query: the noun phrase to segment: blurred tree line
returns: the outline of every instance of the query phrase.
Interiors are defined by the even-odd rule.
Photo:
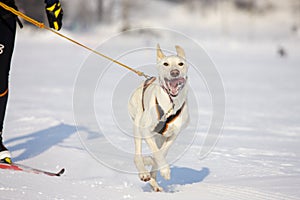
[[[85,29],[97,24],[102,23],[106,24],[118,22],[122,30],[128,30],[131,26],[130,18],[134,17],[135,12],[140,12],[147,7],[147,2],[151,1],[153,0],[60,0],[64,9],[64,27],[72,30]],[[213,9],[218,10],[226,9],[228,6],[232,6],[241,11],[259,15],[271,11],[274,7],[273,3],[279,0],[155,0],[158,1],[167,1],[176,4],[182,4],[191,10],[191,11],[204,13],[209,12]],[[20,10],[32,17],[47,24],[44,9],[44,0],[15,0]],[[294,29],[297,29],[300,25],[300,0],[287,0],[286,3],[291,7],[295,17],[295,25]]]
[[[64,28],[75,29],[82,29],[87,28],[92,25],[100,23],[109,23],[113,22],[116,17],[121,18],[123,22],[123,29],[129,29],[129,11],[134,1],[130,0],[60,0],[61,3],[64,10]],[[44,0],[15,0],[19,10],[23,12],[33,18],[37,20],[42,22],[47,23],[46,15],[44,10],[45,8]]]

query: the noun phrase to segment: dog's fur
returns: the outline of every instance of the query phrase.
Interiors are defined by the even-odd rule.
[[[158,44],[157,47],[157,67],[159,75],[157,80],[154,78],[149,79],[142,84],[135,90],[130,99],[128,106],[129,112],[134,124],[135,156],[134,161],[139,174],[139,178],[143,181],[149,181],[154,191],[161,191],[163,190],[158,184],[156,180],[157,171],[159,170],[162,177],[167,180],[170,179],[170,167],[166,160],[166,154],[179,133],[187,124],[189,118],[187,102],[187,93],[188,89],[187,80],[187,75],[188,67],[185,58],[185,52],[180,46],[176,46],[177,55],[165,56]],[[149,147],[152,153],[152,156],[142,156],[142,140],[145,140]],[[152,167],[150,173],[146,168],[147,165]]]

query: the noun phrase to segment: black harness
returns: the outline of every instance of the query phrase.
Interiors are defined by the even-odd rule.
[[[167,130],[169,123],[173,122],[181,113],[185,105],[185,101],[182,106],[180,108],[175,114],[169,116],[165,121],[161,121],[161,119],[154,129],[153,132],[155,132],[163,135],[166,130]],[[156,105],[158,107],[160,107],[158,103],[158,101]],[[160,116],[160,120],[161,118],[163,116]]]
[[[163,135],[168,128],[169,123],[173,122],[181,113],[185,105],[185,101],[182,105],[176,112],[175,114],[171,115],[166,119],[163,121],[161,120],[165,113],[159,104],[157,100],[157,98],[155,98],[156,108],[158,115],[159,122],[152,131],[162,135]],[[145,111],[144,102],[144,94],[149,85],[151,85],[156,79],[155,77],[151,77],[144,82],[142,96],[142,105],[143,111]],[[173,103],[173,101],[172,99],[165,88],[163,87],[169,96],[171,102]],[[174,108],[174,103],[173,106]]]

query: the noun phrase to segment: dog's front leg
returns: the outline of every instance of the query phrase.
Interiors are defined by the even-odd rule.
[[[162,150],[158,148],[158,147],[153,137],[149,137],[145,139],[147,143],[153,154],[154,159],[157,164],[159,169],[160,169],[160,173],[161,175],[164,179],[169,180],[170,178],[170,168],[164,156],[164,154]]]
[[[138,131],[139,131],[137,127],[135,127],[135,136],[134,140],[135,144],[135,156],[134,161],[137,169],[139,173],[139,178],[143,181],[149,181],[151,178],[150,173],[145,167],[144,160],[143,162],[142,149],[142,139],[138,133]]]
[[[163,190],[163,188],[159,186],[156,179],[157,179],[157,175],[158,167],[157,163],[154,160],[153,163],[151,171],[151,180],[149,182],[154,191],[158,192],[162,192]]]

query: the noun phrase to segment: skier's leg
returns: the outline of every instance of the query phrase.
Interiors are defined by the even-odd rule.
[[[8,81],[11,62],[12,55],[14,47],[15,36],[16,28],[16,17],[12,14],[4,9],[0,8],[0,62],[0,159],[7,157],[11,157],[7,149],[3,144],[2,137],[3,125],[6,109],[8,97]]]

